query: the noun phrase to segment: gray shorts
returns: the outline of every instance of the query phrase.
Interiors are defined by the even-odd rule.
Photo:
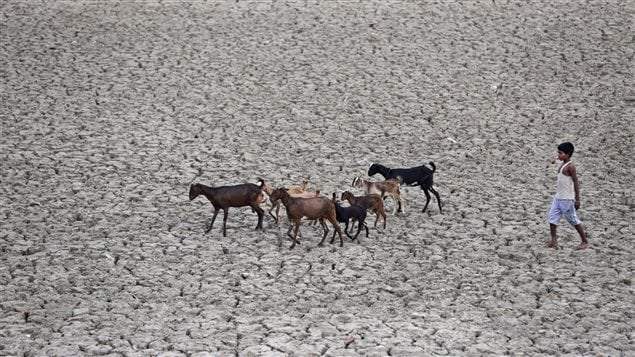
[[[553,199],[552,205],[549,212],[548,218],[550,224],[558,225],[562,216],[573,226],[575,226],[581,223],[577,216],[575,208],[575,200]]]

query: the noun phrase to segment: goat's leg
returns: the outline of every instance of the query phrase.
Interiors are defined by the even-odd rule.
[[[294,245],[295,245],[296,240],[299,245],[299,242],[296,237],[297,237],[299,228],[300,220],[301,219],[293,219],[289,217],[289,228],[287,232],[287,234],[292,241],[294,241]],[[294,228],[296,228],[296,236],[295,238],[292,234],[292,230],[293,232]]]
[[[346,226],[345,230],[348,230],[350,234],[351,233],[354,231],[355,223],[354,219],[351,223],[351,226],[349,231],[348,228],[348,221],[346,222]]]
[[[260,207],[258,203],[256,203],[252,205],[253,210],[254,209],[258,216],[258,221],[257,225],[255,229],[263,229],[262,225],[264,216],[264,210]]]
[[[226,224],[228,217],[228,211],[229,207],[223,209],[224,213],[223,224],[223,237],[226,237]]]
[[[377,216],[376,223],[375,221],[375,225],[376,227],[378,220],[379,222],[380,216],[383,218],[383,227],[385,230],[387,222],[386,224],[387,217],[384,211],[382,210],[376,210],[375,212]]]
[[[212,228],[218,213],[219,209],[215,209],[214,213],[213,214],[212,220],[209,226],[206,230],[205,232],[206,234],[210,232]]]
[[[351,237],[352,240],[357,240],[357,243],[359,243],[359,241],[358,237],[360,233],[363,226],[363,222],[362,222],[358,219],[354,219],[353,222],[355,222],[356,221],[358,225],[357,231],[354,237]]]
[[[323,218],[319,218],[319,221],[323,229],[323,237],[318,246],[323,246],[323,244],[328,234],[328,228]],[[331,240],[331,244],[334,240],[334,236],[333,239]]]
[[[273,212],[274,208],[278,207],[278,203],[277,202],[273,202],[272,201],[271,206],[269,210],[269,213],[274,220],[275,224],[278,224],[279,220],[276,211],[276,215],[273,214]]]
[[[331,244],[334,242],[335,236],[337,232],[334,229],[332,237],[330,241],[330,245]],[[323,220],[322,219],[321,223],[323,227],[323,229],[325,224]]]
[[[398,209],[399,203],[399,202],[395,197],[394,195],[389,195],[392,199],[394,204],[392,214],[395,215]],[[384,196],[384,198],[386,197],[388,196]]]
[[[365,229],[366,233],[366,238],[368,238],[369,234],[368,226],[367,225],[365,221],[362,222],[362,223]]]
[[[386,212],[382,212],[383,220],[383,227],[385,230],[387,223],[387,217],[385,213]]]
[[[398,197],[397,195],[399,202],[399,211],[403,213],[407,213],[405,211],[405,200],[400,194]]]
[[[335,216],[335,214],[333,214],[331,218],[330,216],[328,219],[333,226],[333,227],[337,232],[339,234],[340,240],[340,247],[344,246],[343,245],[343,240],[341,230]]]
[[[422,190],[423,190],[426,197],[426,203],[422,211],[422,213],[425,212],[431,199],[430,193],[428,192],[428,188],[422,186]]]
[[[438,202],[439,209],[442,214],[442,204],[441,202],[439,193],[431,186],[429,188],[430,190],[435,196]]]
[[[294,221],[290,220],[289,229],[288,228],[287,235],[292,239],[290,240],[294,240],[293,235],[291,233],[294,227]]]
[[[379,210],[377,209],[376,209],[373,211],[376,216],[376,221],[375,219],[374,227],[376,227],[378,222],[380,218]],[[384,220],[385,222],[385,217]]]
[[[345,227],[344,232],[350,239],[354,240],[355,238],[352,237],[349,233],[349,220],[347,219],[345,223]],[[336,231],[334,231],[333,238],[331,242],[331,245],[333,242],[335,237]],[[355,221],[353,220],[351,224],[351,226],[354,226]],[[352,232],[352,229],[351,230]]]
[[[291,249],[293,249],[296,245],[301,243],[297,240],[297,238],[299,230],[300,223],[300,219],[296,219],[298,220],[294,220],[293,223],[295,226],[294,235],[290,238],[292,238],[293,242],[290,248]]]

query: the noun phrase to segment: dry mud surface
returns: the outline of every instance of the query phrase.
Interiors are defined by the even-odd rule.
[[[0,197],[0,355],[206,356],[211,355],[267,356],[539,355],[633,356],[634,352],[634,158],[634,1],[525,2],[381,1],[345,2],[283,1],[135,2],[131,1],[4,1],[0,7],[2,99],[2,193]],[[259,176],[275,186],[298,184],[305,177],[324,194],[349,190],[353,176],[365,176],[371,161],[398,168],[435,162],[435,181],[444,204],[441,214],[435,200],[423,214],[424,195],[417,188],[404,188],[407,213],[388,216],[388,228],[374,228],[357,243],[316,247],[322,230],[303,223],[301,245],[290,252],[286,220],[279,227],[267,216],[263,231],[255,231],[256,215],[247,208],[230,210],[227,237],[221,237],[222,214],[210,234],[202,234],[211,219],[211,205],[202,198],[188,201],[189,182],[222,185],[255,182]],[[560,250],[545,249],[549,233],[545,217],[555,189],[555,166],[545,166],[560,141],[574,141],[582,196],[580,214],[592,242],[588,251],[573,251],[579,240],[571,226],[560,226]]]

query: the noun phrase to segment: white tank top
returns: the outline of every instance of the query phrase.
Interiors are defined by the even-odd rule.
[[[557,178],[557,186],[556,199],[573,200],[575,199],[575,195],[574,184],[572,177],[564,174],[563,173],[564,168],[572,162],[568,162],[563,164],[558,173]]]

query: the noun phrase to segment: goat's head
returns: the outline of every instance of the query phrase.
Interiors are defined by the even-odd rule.
[[[193,184],[190,186],[189,195],[189,199],[192,200],[202,193],[202,187],[201,185],[197,183],[198,184]]]
[[[260,187],[270,196],[274,189],[273,188],[270,184],[266,183],[265,183]]]
[[[352,186],[355,187],[361,187],[362,185],[363,180],[359,177],[357,176],[353,179]]]
[[[350,191],[346,191],[342,193],[341,198],[342,201],[347,200],[354,197],[352,193]]]
[[[368,176],[372,176],[378,173],[379,173],[379,164],[375,164],[375,163],[371,165],[370,166],[368,169]]]
[[[270,195],[270,200],[273,202],[282,199],[286,197],[290,197],[288,192],[286,188],[279,188],[273,190]]]

